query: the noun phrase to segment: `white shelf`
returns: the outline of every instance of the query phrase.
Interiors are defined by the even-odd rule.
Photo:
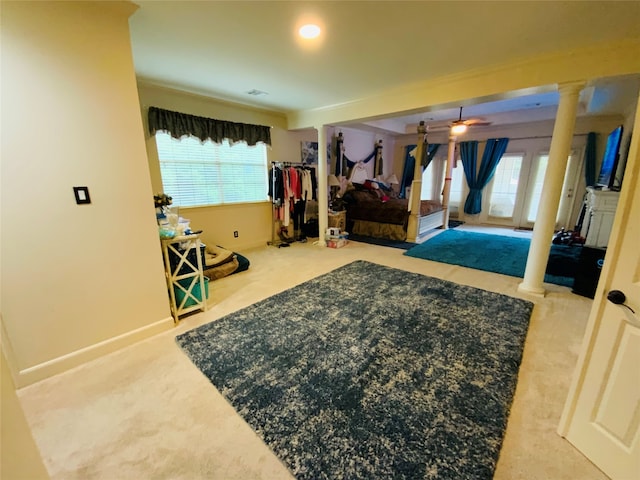
[[[181,315],[198,310],[206,311],[207,307],[206,283],[203,274],[200,234],[190,234],[161,240],[165,267],[165,272],[170,299],[172,314],[176,323]],[[176,264],[172,266],[172,258]],[[190,255],[193,251],[196,254]],[[178,296],[182,297],[179,301]]]

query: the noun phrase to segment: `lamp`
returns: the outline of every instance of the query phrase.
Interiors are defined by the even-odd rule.
[[[336,187],[340,188],[340,183],[336,175],[332,174],[328,176],[327,183],[330,189],[331,197],[332,201],[335,198],[336,194]]]
[[[341,185],[336,175],[332,174],[328,176],[327,183],[330,190],[330,208],[332,208],[332,204],[336,201],[337,193]]]
[[[395,193],[395,190],[394,185],[398,185],[400,183],[399,182],[396,175],[393,173],[387,177],[386,182],[389,186],[391,191]]]

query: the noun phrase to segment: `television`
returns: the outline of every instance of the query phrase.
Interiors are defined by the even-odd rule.
[[[609,189],[619,188],[620,185],[616,185],[616,174],[619,162],[619,152],[623,129],[622,125],[617,127],[609,134],[600,170],[596,184],[599,187]]]

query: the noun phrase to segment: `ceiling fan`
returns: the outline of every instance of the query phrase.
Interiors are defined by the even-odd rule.
[[[449,126],[451,129],[451,133],[456,134],[464,133],[469,126],[486,126],[491,124],[491,122],[484,121],[484,119],[478,118],[462,119],[462,111],[463,107],[461,105],[458,119],[449,124]]]
[[[451,134],[461,134],[465,132],[469,126],[486,126],[491,124],[491,122],[486,121],[482,118],[476,118],[462,119],[462,111],[463,107],[460,107],[459,118],[445,125],[429,126],[429,129],[437,131],[441,130],[450,129]]]

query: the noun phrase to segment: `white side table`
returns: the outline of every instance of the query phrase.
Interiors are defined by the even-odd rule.
[[[177,323],[181,315],[197,310],[207,311],[207,286],[203,274],[200,234],[192,234],[161,240],[165,267],[165,272],[174,322]]]

